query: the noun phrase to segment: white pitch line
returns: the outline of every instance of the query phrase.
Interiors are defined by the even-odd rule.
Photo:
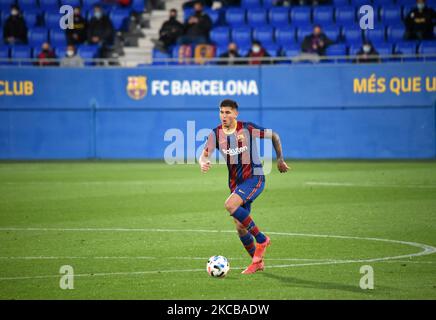
[[[436,185],[406,185],[384,184],[378,184],[368,183],[364,184],[360,183],[342,182],[332,182],[312,181],[308,181],[304,183],[305,185],[314,186],[340,187],[367,187],[374,188],[372,187],[393,188],[430,188],[432,189],[436,188]]]
[[[422,251],[415,253],[403,255],[366,259],[332,260],[315,262],[292,264],[274,265],[266,267],[267,269],[274,268],[284,268],[308,266],[355,263],[382,262],[428,255],[436,252],[436,247],[431,246],[415,242],[377,238],[334,235],[304,234],[300,233],[268,232],[266,233],[273,235],[314,237],[321,238],[331,238],[387,242],[417,247],[423,249]],[[99,231],[108,232],[189,232],[212,233],[232,233],[235,231],[223,230],[224,231],[216,230],[182,229],[141,229],[135,228],[131,229],[127,228],[32,228],[2,227],[0,231],[52,231],[93,232]],[[101,276],[128,275],[157,274],[161,273],[194,272],[205,271],[202,269],[184,269],[180,270],[158,270],[148,271],[126,272],[97,273],[89,274],[81,274],[75,275],[80,277]],[[39,279],[59,277],[59,275],[50,275],[46,276],[5,277],[0,277],[0,280],[20,280]],[[232,269],[244,269],[240,267],[232,267]]]

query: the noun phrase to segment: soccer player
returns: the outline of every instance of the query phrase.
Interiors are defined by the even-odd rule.
[[[252,258],[252,263],[241,273],[250,274],[265,268],[263,259],[266,248],[270,245],[270,238],[260,231],[250,215],[251,204],[263,191],[265,183],[265,178],[260,160],[257,153],[256,138],[265,139],[271,139],[276,153],[278,170],[282,173],[286,172],[289,168],[283,158],[281,142],[278,134],[250,122],[238,121],[238,104],[232,100],[223,100],[220,104],[220,116],[221,124],[212,131],[208,138],[199,160],[202,172],[206,173],[211,167],[209,157],[217,147],[226,160],[229,174],[229,186],[231,194],[225,202],[225,208],[234,219],[239,237],[245,248]]]

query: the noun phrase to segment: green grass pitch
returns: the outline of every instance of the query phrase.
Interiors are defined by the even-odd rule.
[[[293,170],[283,175],[274,170],[267,178],[265,190],[252,206],[253,217],[260,228],[271,236],[272,244],[266,253],[266,271],[250,275],[240,275],[241,271],[250,261],[234,230],[234,223],[224,209],[224,201],[228,195],[226,165],[216,165],[206,174],[201,174],[198,165],[169,165],[159,162],[46,162],[0,163],[0,299],[436,299],[436,162],[290,161]],[[208,276],[205,269],[208,257],[219,254],[226,256],[232,268],[225,279],[215,279]],[[60,290],[60,268],[63,264],[72,266],[75,274],[73,290]],[[359,286],[362,265],[370,265],[374,271],[374,290],[362,290]]]

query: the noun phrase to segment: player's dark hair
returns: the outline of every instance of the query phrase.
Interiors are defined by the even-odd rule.
[[[222,101],[221,101],[220,105],[220,109],[222,107],[231,107],[233,109],[238,109],[238,105],[236,101],[230,99],[226,99]]]

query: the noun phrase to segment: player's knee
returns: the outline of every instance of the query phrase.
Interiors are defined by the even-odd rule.
[[[226,201],[224,204],[225,209],[231,214],[233,214],[233,213],[237,208],[235,204],[231,201]]]

